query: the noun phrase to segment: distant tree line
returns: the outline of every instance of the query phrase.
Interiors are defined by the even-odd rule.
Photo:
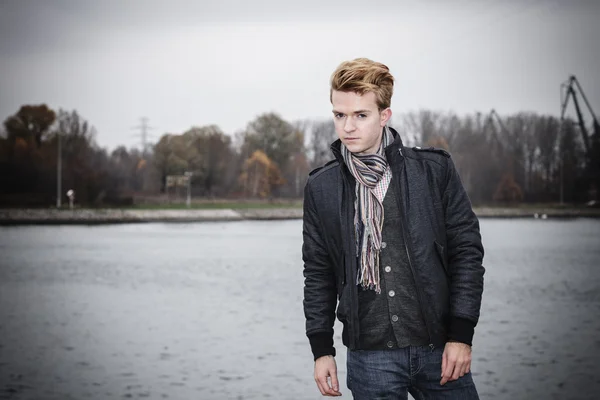
[[[15,114],[5,118],[0,136],[0,206],[51,206],[56,203],[59,143],[61,149],[62,197],[69,188],[75,191],[77,204],[88,206],[126,206],[142,199],[181,199],[185,190],[168,177],[191,175],[190,188],[195,199],[253,199],[300,198],[309,172],[331,159],[330,145],[336,138],[333,122],[329,120],[305,120],[289,122],[274,113],[259,114],[243,131],[229,135],[215,125],[198,126],[181,133],[166,133],[149,149],[130,149],[120,146],[110,152],[98,146],[94,127],[75,111],[55,110],[43,105],[23,105]],[[598,153],[585,154],[579,127],[569,118],[562,123],[555,116],[521,113],[498,118],[481,114],[459,116],[455,114],[423,110],[399,115],[391,124],[400,132],[405,145],[442,147],[451,153],[469,195],[476,205],[486,205],[532,202],[552,202],[581,203],[598,198]],[[592,143],[598,143],[599,131],[592,134]]]
[[[473,203],[478,204],[558,202],[562,200],[566,203],[580,203],[598,199],[598,189],[600,185],[600,132],[593,133],[591,140],[593,146],[588,155],[584,150],[582,136],[578,126],[573,120],[567,118],[562,123],[558,117],[524,112],[501,118],[493,111],[486,115],[480,113],[459,117],[451,113],[446,114],[427,111],[403,115],[400,129],[410,138],[409,142],[446,149],[451,153],[465,187]]]

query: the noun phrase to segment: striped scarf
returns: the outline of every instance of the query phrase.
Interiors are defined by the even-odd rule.
[[[341,150],[346,165],[356,180],[356,195],[354,221],[355,226],[356,248],[357,257],[361,257],[357,279],[357,284],[361,284],[364,289],[374,289],[378,294],[381,292],[379,272],[379,253],[381,248],[384,213],[383,204],[375,195],[373,190],[382,178],[388,166],[383,149],[393,142],[393,137],[387,125],[383,128],[383,140],[376,154],[364,155],[352,154],[342,143]]]

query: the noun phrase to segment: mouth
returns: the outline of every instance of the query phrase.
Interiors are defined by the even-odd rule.
[[[345,140],[348,141],[353,141],[358,140],[358,138],[352,137],[346,137]]]

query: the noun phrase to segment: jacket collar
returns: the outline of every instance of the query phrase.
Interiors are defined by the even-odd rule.
[[[392,162],[394,154],[396,153],[403,157],[403,143],[401,137],[395,129],[390,127],[390,130],[394,138],[393,142],[384,149],[388,162]],[[341,153],[341,140],[337,138],[330,146],[331,151],[340,164],[345,166],[345,162]],[[383,135],[383,129],[382,132]]]

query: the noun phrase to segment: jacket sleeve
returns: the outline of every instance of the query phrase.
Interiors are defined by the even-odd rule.
[[[302,254],[304,265],[303,275],[305,279],[303,304],[306,321],[306,334],[309,339],[313,355],[315,360],[324,355],[335,355],[335,349],[333,345],[333,328],[335,320],[335,310],[337,299],[336,285],[334,272],[323,236],[322,226],[317,214],[309,180],[304,191],[303,216],[303,237]]]
[[[463,186],[459,175],[451,158],[447,158],[448,164],[446,171],[446,186],[443,198],[446,220],[446,232],[448,261],[450,276],[450,317],[448,331],[449,340],[465,343],[471,345],[475,327],[479,319],[483,286],[483,278],[485,270],[482,263],[484,252],[480,233],[479,222],[474,212],[469,198]]]

